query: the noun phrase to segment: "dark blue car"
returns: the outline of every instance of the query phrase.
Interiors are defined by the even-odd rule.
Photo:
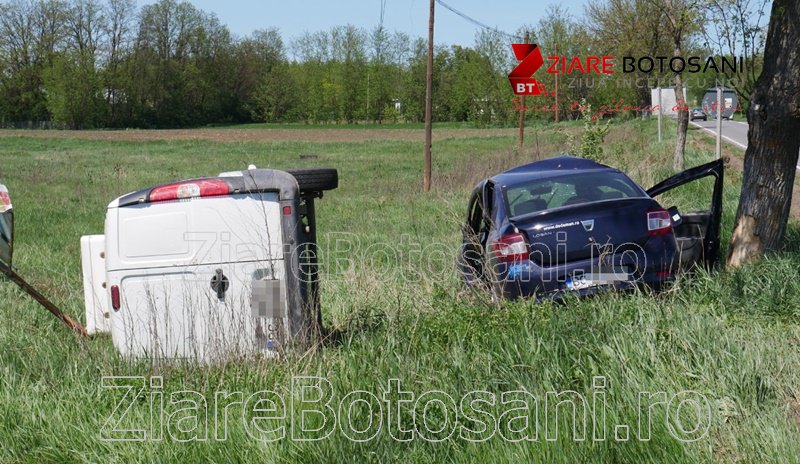
[[[719,160],[684,171],[647,190],[643,189],[621,171],[583,158],[561,156],[516,167],[479,182],[472,192],[458,263],[462,276],[468,285],[481,286],[506,297],[558,298],[566,293],[584,295],[610,288],[625,289],[643,285],[658,289],[678,272],[699,265],[710,269],[718,259],[722,201],[723,163]],[[681,214],[674,208],[665,209],[654,198],[663,192],[706,176],[713,176],[715,180],[710,210]]]

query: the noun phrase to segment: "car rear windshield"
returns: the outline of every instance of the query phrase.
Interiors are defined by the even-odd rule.
[[[506,187],[505,192],[506,203],[511,217],[514,217],[551,209],[599,201],[646,197],[646,193],[624,174],[617,172],[602,171],[562,176],[554,178],[533,180],[512,185]]]

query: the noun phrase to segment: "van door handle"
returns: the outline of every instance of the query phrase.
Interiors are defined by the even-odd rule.
[[[226,293],[228,289],[230,284],[229,280],[223,273],[222,269],[217,269],[214,275],[211,280],[211,286],[212,290],[216,292],[218,299],[224,299]]]

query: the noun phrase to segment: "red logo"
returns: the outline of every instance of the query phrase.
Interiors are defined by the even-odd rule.
[[[539,47],[535,44],[511,44],[517,60],[521,62],[509,73],[509,80],[515,94],[520,95],[541,95],[545,86],[531,76],[543,65],[544,61]]]
[[[542,95],[545,89],[544,85],[532,76],[545,63],[540,49],[536,44],[512,44],[513,52],[520,63],[509,73],[509,80],[516,95]],[[591,55],[584,58],[576,56],[569,57],[563,56],[548,56],[549,65],[545,73],[550,74],[613,74],[614,60],[613,56],[601,56]],[[545,93],[545,95],[555,95],[555,93]]]

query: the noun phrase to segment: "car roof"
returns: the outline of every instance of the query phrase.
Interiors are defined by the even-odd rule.
[[[619,170],[584,158],[566,155],[555,157],[518,166],[493,176],[491,179],[496,185],[512,185],[520,182],[539,179],[544,179],[585,172],[620,172]]]

